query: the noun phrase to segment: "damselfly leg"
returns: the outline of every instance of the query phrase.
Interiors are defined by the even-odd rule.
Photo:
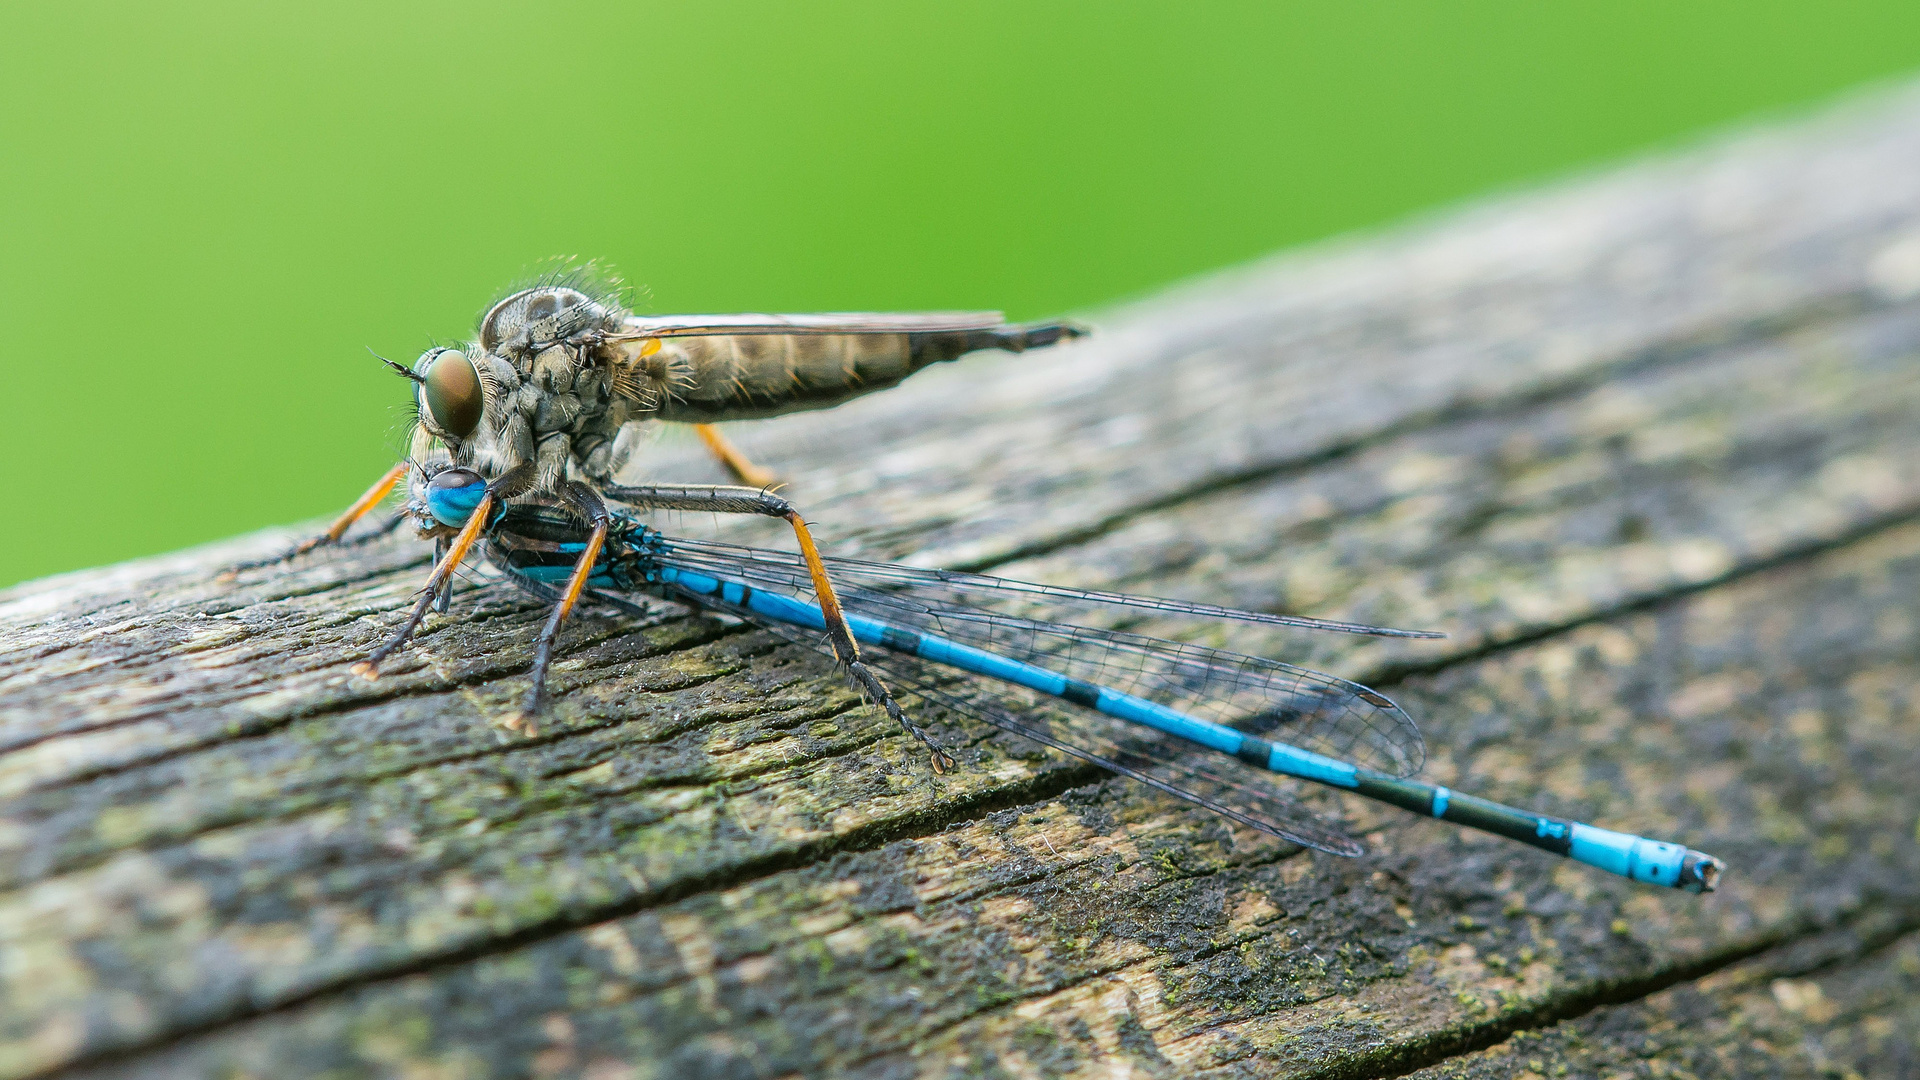
[[[450,574],[441,584],[433,611],[438,614],[446,614],[450,607],[453,580]],[[447,556],[451,543],[450,537],[436,537],[434,559],[436,567]]]

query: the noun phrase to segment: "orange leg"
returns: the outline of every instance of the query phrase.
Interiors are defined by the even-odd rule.
[[[336,519],[323,535],[307,541],[295,549],[295,554],[301,554],[319,546],[338,542],[352,525],[386,497],[408,470],[409,462],[403,461],[396,464],[377,482]]]
[[[292,560],[319,547],[338,543],[352,525],[387,497],[408,470],[408,462],[403,461],[396,464],[365,492],[320,535],[306,540],[279,556],[238,564],[222,574],[222,578],[229,579],[242,570],[258,569]]]
[[[843,665],[868,698],[929,749],[935,773],[944,773],[954,767],[954,760],[924,728],[910,720],[885,686],[860,658],[860,654],[808,526],[798,511],[789,509],[784,516],[794,531],[808,569],[828,630],[830,642]]]
[[[696,431],[708,449],[741,484],[759,488],[769,488],[778,484],[778,476],[758,466],[721,434],[714,424],[695,424]]]

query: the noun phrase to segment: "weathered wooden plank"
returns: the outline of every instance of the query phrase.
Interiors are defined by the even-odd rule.
[[[557,721],[533,741],[488,726],[517,697],[538,612],[500,588],[477,590],[378,684],[345,674],[415,587],[424,553],[399,542],[222,585],[207,571],[272,538],[12,590],[0,616],[0,1076],[90,1062],[103,1069],[307,1073],[437,1065],[454,1074],[937,1072],[963,1056],[972,1071],[1391,1072],[1668,985],[1846,921],[1908,918],[1914,898],[1914,529],[1919,503],[1920,100],[1912,94],[1782,134],[1767,134],[1389,238],[1253,271],[1123,313],[1088,347],[947,370],[850,408],[748,430],[841,549],[976,564],[1025,553],[1014,572],[1255,606],[1444,627],[1455,637],[1422,650],[1319,642],[1314,661],[1394,683],[1434,737],[1434,775],[1495,797],[1692,841],[1737,863],[1726,891],[1704,902],[1613,882],[1541,856],[1356,808],[1382,853],[1360,863],[1308,857],[975,732],[957,774],[941,778],[819,664],[760,635],[666,610],[647,620],[586,617],[567,633]],[[1277,654],[1302,643],[1252,634],[1234,644]]]
[[[1910,600],[1920,582],[1920,527],[1912,526],[1806,563],[1585,628],[1410,684],[1408,695],[1447,746],[1432,770],[1448,784],[1491,786],[1537,805],[1715,838],[1742,875],[1710,903],[1644,889],[1431,823],[1379,814],[1375,856],[1361,862],[1309,856],[1201,821],[1131,787],[1113,785],[694,896],[483,958],[329,998],[131,1063],[126,1073],[216,1068],[241,1074],[426,1063],[468,1076],[631,1064],[635,1075],[897,1075],[1110,1073],[1127,1064],[1172,1075],[1378,1075],[1620,996],[1635,996],[1759,951],[1804,949],[1821,934],[1920,924],[1920,849],[1886,825],[1915,821],[1920,658]]]

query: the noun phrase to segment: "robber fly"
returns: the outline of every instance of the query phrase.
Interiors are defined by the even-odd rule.
[[[587,526],[586,544],[535,643],[531,685],[521,711],[507,726],[527,728],[546,706],[546,675],[556,634],[579,598],[611,527],[608,501],[632,508],[755,514],[785,519],[793,530],[823,610],[833,655],[864,694],[930,748],[937,770],[951,762],[925,731],[909,720],[879,678],[863,663],[807,524],[789,502],[769,489],[768,478],[711,429],[714,423],[825,408],[898,383],[925,366],[986,349],[1020,352],[1080,336],[1087,331],[1068,322],[1009,324],[996,312],[761,314],[638,316],[575,273],[516,291],[488,308],[471,343],[427,349],[411,367],[383,361],[413,384],[417,418],[409,459],[396,464],[323,533],[266,565],[342,540],[349,528],[407,478],[409,505],[387,528],[409,520],[438,546],[435,567],[409,614],[396,631],[353,670],[376,678],[379,664],[408,642],[435,602],[445,611],[454,569],[510,502],[564,506]],[[654,420],[698,425],[703,440],[742,485],[618,484],[614,478],[636,442],[635,426]]]

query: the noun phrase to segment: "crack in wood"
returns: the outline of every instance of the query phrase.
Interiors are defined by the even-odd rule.
[[[1851,955],[1828,957],[1813,965],[1786,964],[1769,970],[1772,977],[1804,977],[1843,964],[1857,962],[1890,947],[1920,929],[1920,907],[1874,905],[1850,913],[1836,924],[1804,924],[1789,932],[1765,936],[1694,963],[1596,989],[1595,993],[1573,996],[1544,1008],[1404,1048],[1371,1067],[1361,1064],[1302,1075],[1317,1080],[1391,1080],[1498,1045],[1523,1032],[1539,1030],[1583,1017],[1605,1008],[1638,1002],[1685,983],[1694,983],[1749,962],[1765,963],[1769,957],[1790,957],[1794,948],[1827,934],[1863,926],[1867,931]]]

